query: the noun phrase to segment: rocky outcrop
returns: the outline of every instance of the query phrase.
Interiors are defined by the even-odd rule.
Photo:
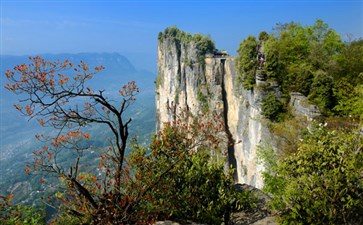
[[[321,115],[321,113],[319,109],[316,105],[310,103],[307,97],[298,92],[291,92],[290,95],[290,107],[292,107],[293,111],[293,113],[297,116],[305,117],[309,120],[310,120]]]
[[[236,168],[235,178],[237,183],[245,183],[260,188],[263,186],[261,174],[263,167],[257,163],[257,153],[259,146],[270,143],[271,139],[271,135],[264,123],[261,114],[261,102],[266,93],[264,86],[271,86],[276,89],[278,88],[260,78],[258,85],[259,87],[252,90],[247,90],[237,83],[237,74],[234,57],[218,54],[200,55],[199,45],[189,38],[185,38],[184,34],[177,34],[183,38],[168,37],[161,35],[164,38],[159,38],[158,49],[158,77],[156,83],[157,131],[161,128],[163,122],[171,121],[173,116],[173,112],[177,113],[182,109],[187,109],[196,114],[201,111],[208,110],[223,116],[226,126],[225,131],[229,141],[228,158],[228,162]]]
[[[258,163],[257,154],[259,146],[269,143],[271,140],[270,132],[264,124],[261,114],[261,102],[267,92],[262,88],[256,88],[253,90],[247,90],[237,83],[237,71],[236,71],[234,59],[231,58],[230,60],[226,60],[225,67],[225,73],[223,78],[224,82],[224,89],[226,92],[226,101],[224,110],[226,110],[228,127],[234,141],[233,146],[233,156],[232,161],[236,169],[236,181],[239,183],[245,183],[260,188],[263,186],[261,172],[263,171],[263,167]]]
[[[167,38],[159,40],[158,51],[158,76],[156,82],[156,108],[157,112],[156,121],[157,130],[159,130],[162,123],[173,119],[172,114],[186,108],[193,112],[198,112],[210,109],[218,113],[223,113],[222,86],[223,63],[221,58],[209,58],[204,60],[199,53],[197,44],[193,41],[184,41]]]
[[[246,191],[251,192],[255,197],[256,195],[255,207],[245,210],[238,211],[231,213],[230,220],[228,224],[241,225],[277,225],[276,216],[272,214],[267,205],[271,198],[260,190],[252,186],[245,184],[237,184],[234,186],[237,191],[243,192]],[[161,225],[202,225],[205,223],[194,223],[196,222],[185,220],[187,221],[178,220],[180,221],[172,221],[168,220],[166,221],[158,221],[154,224]]]

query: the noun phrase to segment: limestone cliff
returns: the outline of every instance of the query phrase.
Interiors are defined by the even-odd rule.
[[[236,168],[236,182],[249,184],[261,189],[263,185],[261,174],[263,167],[257,163],[257,154],[258,146],[271,143],[272,137],[261,115],[261,101],[266,94],[264,86],[268,85],[275,93],[279,94],[276,84],[267,82],[262,79],[256,80],[257,87],[252,90],[246,90],[237,81],[237,72],[234,58],[220,52],[212,52],[208,54],[202,49],[203,45],[198,39],[193,39],[191,35],[178,30],[172,32],[168,30],[159,34],[158,49],[158,76],[156,82],[156,120],[158,131],[164,122],[173,120],[171,111],[177,112],[181,109],[187,109],[196,114],[201,111],[208,110],[224,116],[224,121],[226,125],[225,131],[229,141],[228,158],[229,163]]]
[[[205,110],[209,110],[224,115],[227,135],[230,141],[229,154],[229,162],[236,167],[236,181],[240,183],[247,183],[257,187],[262,187],[261,171],[262,169],[256,162],[256,157],[257,147],[263,141],[268,140],[269,135],[268,130],[261,124],[260,107],[260,102],[262,97],[262,93],[258,91],[253,92],[239,88],[236,82],[236,78],[237,74],[235,66],[234,58],[223,55],[217,55],[210,54],[205,57],[200,54],[198,43],[189,38],[179,39],[171,38],[164,34],[161,39],[159,35],[158,52],[158,77],[156,83],[156,92],[157,130],[159,130],[162,123],[173,119],[171,112],[186,108],[192,112],[196,113]]]

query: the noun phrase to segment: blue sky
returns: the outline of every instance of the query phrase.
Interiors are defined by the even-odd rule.
[[[181,29],[193,33],[202,33],[210,36],[216,43],[217,48],[227,50],[230,54],[235,55],[240,42],[249,34],[257,35],[261,30],[270,31],[278,23],[283,23],[292,21],[299,22],[304,25],[312,25],[317,18],[321,18],[345,38],[347,34],[352,34],[356,38],[363,38],[363,1],[335,0],[328,1],[318,0],[308,0],[292,1],[282,0],[268,1],[236,0],[196,1],[188,0],[166,1],[127,1],[115,0],[111,1],[53,0],[22,1],[12,0],[1,0],[1,46],[0,54],[21,55],[51,53],[108,52],[117,52],[129,57],[136,66],[151,70],[156,71],[157,33],[169,26],[175,25]]]

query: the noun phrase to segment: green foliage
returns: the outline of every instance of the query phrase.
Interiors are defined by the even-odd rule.
[[[63,211],[62,211],[58,214],[56,216],[52,221],[57,225],[73,225],[86,224],[90,224],[91,220],[90,218],[77,216],[77,215],[67,213],[67,211],[65,210]]]
[[[288,87],[285,89],[288,89],[290,93],[291,91],[295,92],[299,92],[306,96],[309,94],[311,87],[312,81],[314,77],[313,74],[313,70],[311,65],[305,63],[301,63],[299,64],[292,64],[288,66],[287,70],[288,74],[287,73]]]
[[[279,53],[277,49],[277,44],[278,42],[272,37],[269,38],[269,41],[265,42],[264,45],[265,46],[264,53],[267,60],[265,61],[264,68],[263,68],[269,80],[278,80],[276,79],[280,77],[276,75],[280,73],[281,68],[279,67],[283,66],[280,64],[278,59]]]
[[[363,105],[362,96],[363,74],[363,57],[362,53],[363,49],[363,40],[357,40],[359,41],[354,41],[348,44],[348,46],[344,49],[343,54],[339,57],[338,62],[341,67],[339,73],[335,74],[335,80],[333,90],[334,97],[336,100],[336,104],[333,109],[335,113],[342,116],[346,116],[350,115],[356,117],[363,118]]]
[[[10,203],[12,196],[13,195],[9,195],[11,196],[5,197],[0,196],[0,223],[4,225],[37,225],[46,224],[44,211],[28,206],[22,205],[13,205]]]
[[[266,41],[269,37],[268,33],[265,31],[263,31],[259,33],[259,35],[258,40],[261,41]]]
[[[358,39],[360,40],[353,41],[347,44],[347,46],[343,49],[342,53],[338,59],[337,58],[338,63],[341,67],[341,69],[338,74],[336,74],[337,78],[342,76],[349,79],[351,84],[355,85],[358,84],[362,84],[363,75],[359,75],[363,72],[363,58],[362,54],[363,50],[363,39]]]
[[[351,88],[352,92],[358,84],[363,84],[359,76],[363,69],[362,67],[363,57],[361,53],[363,48],[363,41],[360,40],[345,44],[337,33],[321,20],[319,18],[313,25],[307,26],[303,26],[298,23],[277,24],[275,32],[268,37],[264,43],[264,51],[266,58],[264,69],[268,79],[279,81],[284,95],[288,95],[292,91],[297,91],[308,97],[313,103],[317,104],[324,113],[329,114],[332,112],[343,115],[352,112],[346,105],[348,98],[338,90],[342,87],[342,79],[347,78],[353,86]]]
[[[363,84],[358,85],[354,87],[347,81],[346,80],[342,80],[341,82],[337,84],[334,90],[334,96],[339,99],[338,104],[333,108],[338,114],[346,116],[352,116],[358,118],[363,119]]]
[[[242,82],[243,86],[248,89],[252,89],[255,83],[255,75],[257,67],[257,41],[255,37],[253,36],[249,36],[239,44],[241,45],[237,51],[238,53],[237,61],[236,61],[238,73],[239,73],[238,79]]]
[[[198,53],[203,56],[207,53],[212,53],[216,50],[214,42],[211,39],[211,38],[198,33],[192,36],[191,41],[193,41],[195,43],[198,50]]]
[[[197,33],[193,35],[189,33],[182,31],[175,26],[165,28],[164,32],[159,32],[158,39],[162,44],[165,40],[169,40],[169,42],[175,44],[178,53],[176,54],[180,55],[182,48],[186,48],[189,44],[194,43],[197,51],[198,62],[203,70],[204,69],[205,61],[204,63],[205,58],[205,54],[210,53],[214,53],[216,50],[214,42],[209,36],[205,36],[201,34]],[[186,62],[187,66],[192,67],[193,62],[189,60]]]
[[[302,136],[305,131],[306,133],[306,127],[308,126],[307,121],[303,118],[299,117],[295,117],[290,115],[290,117],[278,122],[279,123],[272,123],[270,131],[271,131],[273,136],[279,138],[276,138],[276,146],[280,151],[280,155],[286,155],[295,152],[298,147],[298,145]]]
[[[242,83],[243,87],[247,89],[247,90],[251,90],[255,87],[256,79],[255,81],[255,76],[251,74],[247,74],[247,76],[246,74],[242,80]]]
[[[189,44],[190,42],[194,42],[198,51],[198,54],[204,57],[205,53],[213,53],[215,50],[215,45],[211,38],[198,33],[193,35],[187,32],[182,31],[175,26],[165,28],[164,32],[160,32],[158,36],[158,40],[162,42],[167,39],[178,44],[179,48],[183,45]]]
[[[320,124],[312,129],[300,143],[296,152],[281,158],[272,150],[267,148],[261,151],[260,155],[265,163],[266,169],[264,176],[265,191],[269,193],[273,196],[271,207],[280,213],[280,224],[361,224],[363,221],[363,201],[361,196],[363,195],[363,152],[361,148],[363,145],[363,138],[360,129],[356,129],[352,131],[330,131],[324,126]]]
[[[218,141],[214,137],[220,133],[209,121],[204,125],[201,118],[197,120],[192,119],[194,125],[186,125],[179,119],[177,123],[165,124],[164,128],[152,142],[149,151],[138,145],[134,146],[135,150],[131,157],[134,172],[137,178],[137,185],[144,186],[151,183],[154,184],[144,195],[138,206],[138,211],[147,216],[152,216],[156,219],[189,220],[211,224],[220,224],[224,220],[227,222],[230,212],[242,209],[246,209],[253,206],[253,199],[248,192],[237,192],[234,188],[233,171],[230,171],[226,174],[224,170],[223,162],[217,162],[212,160],[210,154],[211,150]]]
[[[197,91],[197,99],[200,103],[202,108],[202,112],[205,113],[209,111],[209,103],[207,95],[203,93],[202,88],[201,86],[198,86]]]
[[[189,43],[192,37],[191,34],[186,32],[182,31],[175,26],[172,26],[165,29],[164,32],[159,32],[158,36],[158,40],[162,42],[167,39],[168,39],[172,42],[179,42],[179,43],[184,41],[188,43]]]
[[[273,121],[278,121],[279,119],[279,114],[283,112],[283,106],[281,102],[278,98],[274,92],[269,92],[265,98],[264,97],[261,103],[261,114],[267,118]]]
[[[328,73],[321,70],[317,70],[314,74],[313,84],[312,82],[309,98],[314,99],[316,104],[322,109],[329,109],[333,107],[334,105],[333,87],[334,83],[333,78],[327,74]]]

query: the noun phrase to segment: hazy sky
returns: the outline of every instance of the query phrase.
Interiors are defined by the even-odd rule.
[[[193,33],[199,32],[210,36],[216,43],[217,48],[227,50],[230,54],[235,55],[240,42],[249,34],[257,35],[261,30],[270,31],[278,23],[283,23],[292,21],[299,22],[304,25],[312,25],[317,18],[322,19],[344,37],[348,34],[352,34],[356,38],[363,38],[363,0],[354,1],[344,0],[303,0],[297,1],[277,0],[273,1],[231,0],[204,1],[200,0],[154,1],[129,1],[115,0],[111,1],[53,0],[24,1],[10,0],[1,0],[1,54],[23,55],[28,54],[58,53],[101,52],[118,52],[135,60],[137,56],[140,60],[139,65],[153,70],[157,67],[149,68],[156,62],[157,34],[169,26],[175,25],[181,29]]]

